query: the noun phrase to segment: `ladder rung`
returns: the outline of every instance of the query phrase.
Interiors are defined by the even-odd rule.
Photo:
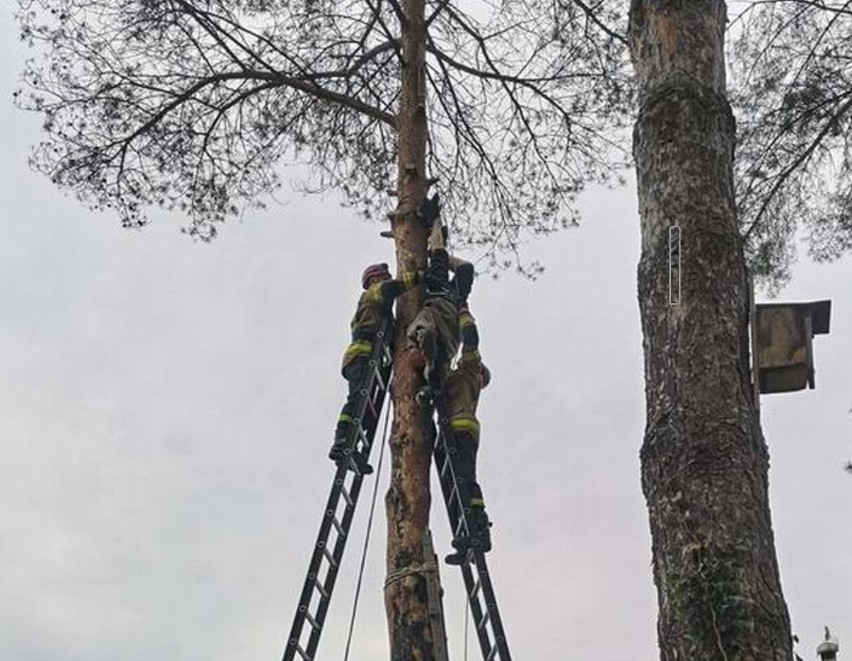
[[[371,444],[366,432],[361,423],[361,419],[355,419],[352,424],[355,428],[355,431],[351,448],[352,453],[358,452],[359,444],[363,447],[369,448]]]
[[[477,579],[469,595],[470,601],[474,600],[481,589],[482,585],[481,580]]]
[[[374,370],[375,378],[377,383],[379,387],[382,391],[386,390],[386,385],[381,373],[377,365]]]
[[[373,400],[368,398],[367,400],[367,404],[373,419],[379,418],[376,408],[375,404]]]
[[[447,472],[451,467],[450,459],[448,455],[445,455],[442,466],[440,469],[439,474],[442,479],[445,477]]]
[[[461,500],[459,491],[457,483],[454,483],[450,491],[448,499],[451,503],[456,504],[457,502],[460,507],[461,505]]]
[[[346,535],[346,533],[342,525],[338,520],[337,517],[332,515],[331,518],[332,525],[334,526],[338,533],[338,535],[342,537]]]
[[[342,484],[338,486],[340,493],[346,502],[348,507],[353,507],[353,501],[349,492],[345,488]]]
[[[290,642],[291,646],[294,646],[296,651],[304,661],[312,661],[305,651],[298,645],[297,641],[291,640]]]
[[[323,548],[323,553],[330,565],[336,569],[338,564],[333,555],[329,550],[327,546]]]
[[[477,629],[481,629],[487,625],[490,620],[490,613],[487,607],[480,621],[477,626]]]
[[[321,627],[317,621],[310,615],[311,614],[306,612],[305,614],[305,618],[313,628],[315,630],[319,630],[322,628]]]
[[[320,593],[324,599],[328,599],[329,594],[318,578],[314,578],[314,584],[316,588]]]
[[[353,470],[356,474],[362,478],[368,474],[363,472],[361,466],[356,462],[354,458],[350,457],[350,464]]]

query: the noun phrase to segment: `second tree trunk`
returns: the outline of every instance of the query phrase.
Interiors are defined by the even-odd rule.
[[[640,110],[633,135],[642,233],[642,254],[638,270],[639,298],[644,338],[647,421],[642,452],[642,483],[648,506],[653,548],[653,569],[659,604],[658,634],[661,660],[668,661],[789,661],[792,657],[789,619],[780,584],[768,500],[768,455],[753,400],[747,354],[748,287],[741,240],[737,225],[732,175],[735,123],[726,97],[723,47],[726,9],[718,0],[635,0],[630,11],[630,45],[640,93]]]

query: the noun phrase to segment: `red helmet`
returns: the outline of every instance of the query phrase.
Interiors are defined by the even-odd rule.
[[[382,279],[391,278],[387,263],[381,263],[379,264],[374,264],[367,267],[363,273],[362,278],[362,286],[365,290],[369,287],[369,283],[372,278],[378,278]]]

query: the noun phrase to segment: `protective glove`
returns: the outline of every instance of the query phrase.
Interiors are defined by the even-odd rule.
[[[435,193],[431,198],[427,198],[418,210],[418,216],[427,228],[431,228],[435,220],[439,217],[440,211],[439,193]]]
[[[474,269],[472,264],[466,262],[456,267],[454,280],[456,284],[459,300],[465,303],[471,291],[474,278]]]

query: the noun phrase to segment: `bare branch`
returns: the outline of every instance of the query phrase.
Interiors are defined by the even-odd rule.
[[[607,35],[626,46],[628,42],[625,36],[616,32],[601,21],[596,10],[590,7],[584,2],[581,0],[571,0],[569,1],[581,8],[582,11],[586,14],[587,18],[600,28]]]

